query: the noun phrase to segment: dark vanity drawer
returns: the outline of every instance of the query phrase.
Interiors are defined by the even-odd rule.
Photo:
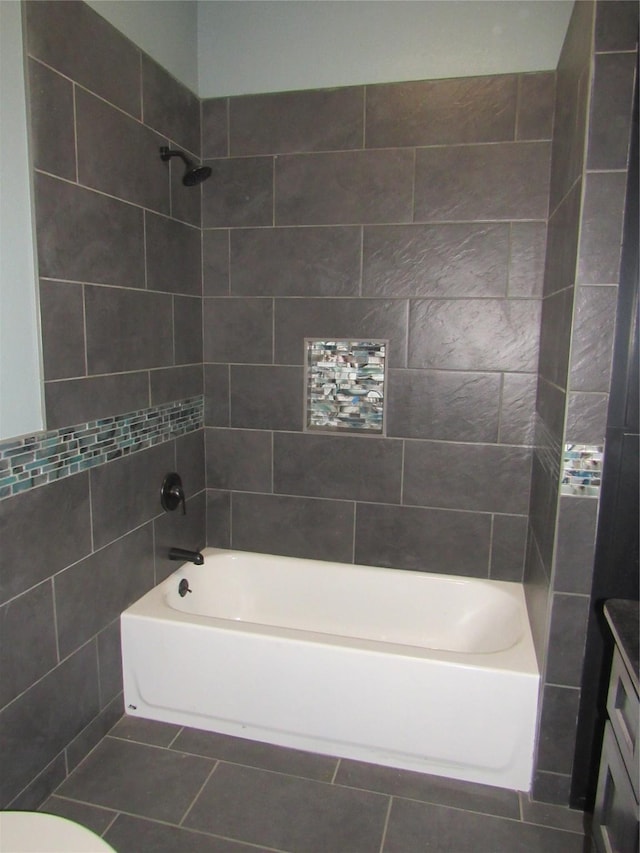
[[[607,702],[607,709],[613,730],[615,734],[626,769],[631,781],[636,800],[639,799],[640,775],[640,757],[638,747],[638,735],[640,712],[640,706],[637,694],[619,652],[616,647],[613,658],[611,676]]]
[[[598,853],[638,853],[638,803],[633,792],[627,771],[623,763],[611,725],[609,720],[605,728],[593,824],[593,837]]]

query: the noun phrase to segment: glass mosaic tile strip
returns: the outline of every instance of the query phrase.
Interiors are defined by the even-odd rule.
[[[70,427],[49,431],[0,444],[0,499],[65,477],[200,429],[204,423],[204,401],[201,395],[195,397]]]
[[[330,340],[306,339],[306,429],[313,430],[367,431],[375,433],[383,433],[384,398],[385,394],[385,359],[388,342],[379,340],[358,341],[350,340]]]
[[[598,497],[600,490],[602,473],[603,451],[603,446],[599,446],[576,444],[565,444],[563,458],[563,472],[561,488],[562,494],[584,497]]]

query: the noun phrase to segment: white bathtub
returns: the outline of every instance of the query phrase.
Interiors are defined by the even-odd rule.
[[[206,549],[204,566],[187,564],[125,611],[121,616],[125,706],[128,714],[313,751],[519,790],[530,789],[539,677],[522,588],[519,584],[212,549]],[[187,577],[191,592],[180,598],[178,586]]]

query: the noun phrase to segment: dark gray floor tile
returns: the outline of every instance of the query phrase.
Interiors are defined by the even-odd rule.
[[[123,702],[122,697],[118,696],[98,713],[94,718],[65,748],[67,768],[67,773],[71,772],[103,738],[123,713]]]
[[[64,817],[87,828],[100,836],[113,820],[117,813],[111,810],[64,798],[53,794],[39,807],[39,811]]]
[[[104,837],[119,853],[173,853],[260,853],[255,847],[207,835],[194,831],[127,815],[119,815]]]
[[[66,777],[67,773],[65,754],[62,752],[34,778],[9,805],[9,808],[17,810],[36,810],[45,798],[49,796]]]
[[[334,783],[415,800],[517,819],[520,815],[518,794],[514,791],[441,777],[350,760],[342,759]]]
[[[60,787],[57,793],[64,797],[81,800],[88,803],[173,823],[179,823],[214,766],[214,762],[204,758],[175,753],[167,749],[128,742],[114,738],[105,738],[88,757]]]
[[[125,715],[118,722],[109,732],[109,736],[137,742],[148,745],[168,747],[181,731],[181,727],[177,725]],[[199,753],[205,755],[207,753]]]
[[[526,793],[520,793],[522,820],[525,822],[579,833],[589,831],[590,823],[589,815],[581,811],[571,809],[565,806],[558,806],[548,803],[534,801]]]
[[[384,853],[424,853],[429,850],[435,853],[531,853],[538,850],[547,853],[583,853],[583,838],[581,834],[521,823],[517,821],[403,800],[394,799],[383,848]]]
[[[348,789],[299,778],[221,763],[205,786],[185,820],[185,825],[231,838],[300,853],[325,853],[329,851],[348,851],[352,853],[378,853],[388,806],[388,798],[382,795]]]
[[[241,738],[189,728],[184,728],[172,745],[172,749],[192,753],[233,763],[326,782],[331,782],[337,765],[337,759],[330,757]]]

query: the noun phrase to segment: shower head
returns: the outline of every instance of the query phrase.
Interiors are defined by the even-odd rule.
[[[211,175],[211,168],[207,166],[196,166],[183,152],[176,150],[172,150],[165,146],[161,146],[160,151],[161,161],[167,161],[176,156],[182,159],[185,164],[186,170],[183,176],[182,181],[185,186],[194,186],[200,184]]]

